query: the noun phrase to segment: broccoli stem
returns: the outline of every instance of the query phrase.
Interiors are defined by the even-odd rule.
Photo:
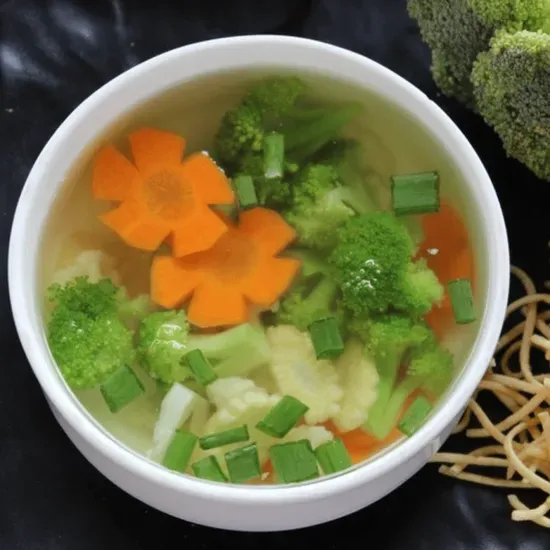
[[[336,139],[341,129],[353,119],[361,110],[361,106],[356,104],[351,104],[331,112],[326,112],[321,116],[312,120],[289,132],[285,136],[286,149],[294,160],[299,161],[309,157],[317,152],[330,141]]]
[[[304,300],[305,303],[319,304],[317,311],[320,317],[331,313],[331,305],[335,298],[338,290],[337,284],[330,278],[324,277],[307,296]]]

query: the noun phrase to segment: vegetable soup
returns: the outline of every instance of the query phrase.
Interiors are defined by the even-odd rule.
[[[412,120],[388,107],[383,99],[327,79],[306,74],[231,73],[204,78],[174,90],[126,115],[85,152],[69,177],[49,219],[43,245],[44,316],[50,348],[62,376],[91,415],[124,444],[172,470],[209,480],[227,483],[298,483],[341,472],[366,460],[418,430],[452,382],[470,349],[477,313],[474,301],[475,260],[459,203],[450,191],[458,185],[444,158]]]

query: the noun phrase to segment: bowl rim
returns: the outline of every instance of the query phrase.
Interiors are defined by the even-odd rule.
[[[8,259],[8,277],[11,306],[18,334],[28,360],[45,394],[69,425],[80,434],[89,445],[105,457],[139,477],[182,494],[205,497],[221,502],[257,504],[306,502],[345,492],[381,477],[426,448],[435,450],[440,445],[439,436],[443,429],[459,416],[483,375],[493,353],[504,321],[509,285],[509,255],[506,229],[498,198],[485,168],[468,140],[444,112],[416,87],[389,69],[364,56],[336,46],[314,40],[280,35],[248,35],[202,41],[165,52],[130,69],[107,83],[81,103],[62,123],[44,147],[28,176],[16,208],[10,239]],[[262,50],[288,54],[290,61],[282,61],[281,66],[295,67],[295,57],[312,60],[317,56],[348,63],[356,72],[365,71],[375,76],[386,88],[388,97],[401,108],[424,120],[425,130],[444,143],[460,170],[470,173],[475,181],[464,178],[477,203],[484,205],[482,235],[486,239],[488,280],[485,308],[472,352],[445,400],[416,434],[385,453],[382,460],[376,459],[342,475],[326,478],[316,483],[285,486],[276,485],[257,487],[212,483],[172,472],[154,463],[120,443],[90,417],[59,374],[37,325],[38,310],[36,285],[25,284],[25,268],[37,269],[36,253],[29,261],[27,248],[19,243],[25,243],[29,233],[37,240],[40,227],[32,220],[40,206],[36,204],[38,191],[50,164],[60,153],[60,146],[73,131],[78,141],[78,129],[112,94],[125,92],[130,96],[138,92],[130,91],[152,71],[170,66],[206,53],[227,57],[228,53],[244,55],[242,67],[255,66],[246,62],[246,57]],[[329,73],[339,74],[339,69],[319,61]],[[203,76],[204,72],[198,69],[189,79]],[[100,124],[103,129],[114,121],[109,120]],[[57,191],[62,185],[61,181],[52,184]],[[221,63],[216,72],[225,70]]]

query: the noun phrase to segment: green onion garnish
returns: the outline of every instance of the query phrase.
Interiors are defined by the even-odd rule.
[[[100,386],[100,391],[108,407],[112,413],[116,413],[136,398],[143,394],[145,390],[141,382],[135,374],[132,369],[127,366],[123,366],[117,370],[104,382]]]
[[[283,135],[279,133],[274,132],[265,137],[264,143],[264,175],[266,179],[271,179],[283,177],[284,167],[284,152],[285,148]]]
[[[316,478],[319,474],[316,457],[308,440],[300,440],[298,441],[274,445],[269,449],[269,453],[273,467],[279,482],[284,483],[291,483],[300,482]]]
[[[240,175],[235,178],[233,182],[239,205],[241,209],[246,209],[254,207],[258,204],[258,199],[252,177],[248,175]]]
[[[315,449],[315,454],[320,465],[324,473],[328,475],[344,470],[352,466],[352,461],[344,444],[341,439],[335,439],[321,445]]]
[[[408,409],[398,425],[398,430],[409,437],[417,431],[433,408],[431,403],[423,396],[418,396]]]
[[[333,359],[341,355],[344,350],[344,343],[340,331],[338,322],[335,317],[326,317],[313,322],[309,327],[309,331],[314,349],[318,359]]]
[[[198,439],[197,436],[189,432],[177,430],[166,451],[163,460],[163,465],[168,468],[180,472],[185,472],[186,469]]]
[[[256,443],[251,444],[225,453],[225,458],[230,480],[234,483],[241,483],[260,476],[261,474],[261,468]]]
[[[227,478],[223,472],[215,456],[211,455],[192,463],[191,468],[195,476],[206,480],[222,482],[227,482]]]
[[[243,442],[248,441],[249,437],[248,427],[244,424],[243,426],[211,434],[206,435],[200,438],[199,442],[201,449],[206,450],[234,443]]]
[[[470,280],[466,278],[460,278],[450,281],[447,285],[454,316],[457,324],[467,324],[475,321],[476,316],[473,298],[472,286]]]
[[[297,399],[289,395],[285,395],[281,399],[268,413],[264,418],[256,424],[256,428],[264,433],[273,437],[280,438],[284,437],[297,423],[305,414],[310,408]]]
[[[208,360],[200,349],[194,349],[185,354],[182,360],[185,365],[190,369],[197,382],[203,386],[206,386],[216,380],[217,376],[209,361]]]
[[[420,173],[401,175],[395,175],[391,177],[392,208],[396,216],[409,215],[414,215],[438,212],[440,208],[439,185],[439,174],[436,172],[424,172]]]

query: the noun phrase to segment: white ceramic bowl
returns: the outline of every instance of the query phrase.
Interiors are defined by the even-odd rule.
[[[389,70],[364,57],[330,45],[304,39],[276,36],[249,36],[207,41],[168,52],[139,65],[109,82],[80,105],[59,128],[44,148],[27,179],[15,214],[9,252],[9,288],[16,326],[27,357],[58,421],[69,437],[86,458],[111,481],[136,498],[171,515],[204,525],[237,530],[263,531],[297,528],[325,522],[349,514],[382,498],[418,471],[449,435],[490,361],[503,322],[509,282],[509,262],[507,236],[500,207],[490,179],[472,147],[450,119],[420,91]],[[477,286],[480,303],[480,327],[464,366],[446,395],[427,422],[413,437],[386,451],[383,457],[375,459],[342,475],[294,486],[265,486],[251,487],[209,483],[189,476],[175,474],[151,462],[117,442],[83,408],[61,378],[49,352],[42,323],[37,268],[41,238],[50,207],[67,174],[83,150],[123,114],[164,91],[195,78],[224,70],[268,67],[300,70],[328,75],[382,96],[427,132],[441,147],[453,172],[462,183],[456,191],[475,240],[478,274]]]

